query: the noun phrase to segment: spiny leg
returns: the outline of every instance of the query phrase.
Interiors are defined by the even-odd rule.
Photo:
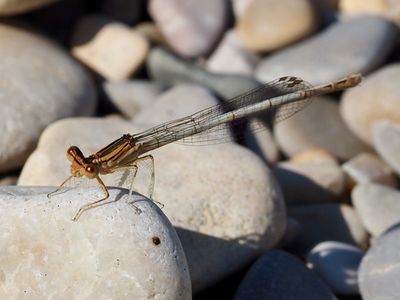
[[[86,204],[80,207],[78,211],[75,215],[72,220],[76,222],[83,213],[84,212],[89,209],[94,208],[103,204],[102,202],[109,198],[109,193],[107,188],[99,176],[94,177],[96,178],[100,186],[104,192],[105,193],[105,197],[102,198],[91,203]]]
[[[47,198],[49,198],[54,194],[61,190],[64,185],[71,179],[73,178],[73,176],[69,176],[68,178],[64,180],[58,188],[52,192],[51,191],[48,195],[47,193]]]

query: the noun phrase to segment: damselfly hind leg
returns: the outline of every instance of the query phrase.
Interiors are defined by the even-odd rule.
[[[72,220],[75,221],[77,221],[84,212],[88,210],[104,204],[103,202],[109,198],[109,193],[107,188],[101,179],[97,176],[96,178],[105,195],[106,196],[102,198],[93,202],[86,204],[80,207],[78,211],[75,215]]]

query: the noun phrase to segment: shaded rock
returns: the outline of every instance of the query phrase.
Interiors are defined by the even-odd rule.
[[[118,21],[131,24],[135,23],[139,21],[143,15],[145,11],[145,2],[142,0],[101,0],[101,12],[109,16]]]
[[[4,16],[11,15],[19,14],[30,11],[35,9],[49,4],[58,0],[16,0],[4,0],[0,2],[0,15]]]
[[[365,227],[372,235],[376,236],[381,234],[394,224],[400,222],[400,191],[390,187],[372,183],[367,183],[355,187],[352,192],[352,202],[360,217]]]
[[[337,299],[334,295],[322,280],[311,271],[304,266],[303,262],[286,252],[274,250],[266,253],[256,261],[245,276],[236,293],[234,298],[235,300],[270,299],[312,299],[318,300]]]
[[[325,241],[336,241],[357,246],[363,248],[367,245],[368,235],[361,222],[360,218],[356,212],[351,206],[344,204],[333,204],[321,204],[297,206],[288,208],[288,215],[296,219],[300,222],[302,229],[302,233],[297,242],[297,250],[303,253],[307,252],[313,247],[319,243]]]
[[[383,18],[368,16],[361,16],[363,17],[354,18],[335,23],[320,33],[300,43],[294,45],[276,53],[266,57],[258,66],[256,70],[256,78],[263,82],[267,82],[275,78],[288,75],[297,76],[313,84],[323,84],[344,77],[351,73],[360,72],[364,74],[376,68],[381,65],[394,47],[397,34],[397,29],[395,25]]]
[[[340,167],[337,163],[330,160],[324,161],[306,161],[294,163],[292,162],[282,162],[273,168],[272,171],[282,188],[286,204],[288,205],[301,204],[318,203],[337,200],[344,191],[345,185],[345,179],[344,174]]]
[[[351,245],[337,242],[331,242],[323,242],[314,247],[307,255],[307,260],[310,268],[318,273],[318,274],[328,285],[335,293],[343,295],[355,295],[359,294],[357,278],[359,265],[363,256],[363,251],[360,249]]]

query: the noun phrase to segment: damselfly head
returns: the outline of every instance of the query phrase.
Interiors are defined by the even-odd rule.
[[[93,178],[97,175],[98,171],[98,170],[97,166],[89,162],[84,156],[80,149],[76,146],[72,146],[68,148],[67,153],[67,157],[70,162],[71,160],[71,165],[70,169],[71,173],[72,176],[77,177],[85,176],[89,178]]]

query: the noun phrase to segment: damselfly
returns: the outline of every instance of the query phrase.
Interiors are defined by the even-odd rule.
[[[314,87],[297,77],[285,76],[266,84],[228,101],[224,104],[210,107],[186,117],[180,118],[154,127],[137,134],[125,134],[96,153],[85,157],[77,146],[71,146],[67,151],[67,157],[71,162],[71,176],[64,181],[57,190],[49,194],[48,197],[58,191],[73,177],[85,177],[96,180],[104,192],[104,197],[81,207],[72,220],[76,221],[86,210],[103,204],[110,195],[100,176],[121,171],[132,171],[134,179],[138,170],[138,164],[142,161],[150,161],[151,169],[151,176],[148,195],[151,199],[154,188],[154,161],[153,156],[145,153],[170,143],[180,140],[186,141],[190,137],[195,137],[199,141],[212,142],[211,139],[222,139],[225,135],[227,123],[237,122],[261,113],[265,111],[273,122],[284,120],[303,108],[310,101],[311,97],[341,90],[356,86],[362,79],[361,74],[355,74],[334,82]],[[130,185],[129,196],[133,190],[133,179]],[[196,139],[190,139],[189,142],[195,142]]]

